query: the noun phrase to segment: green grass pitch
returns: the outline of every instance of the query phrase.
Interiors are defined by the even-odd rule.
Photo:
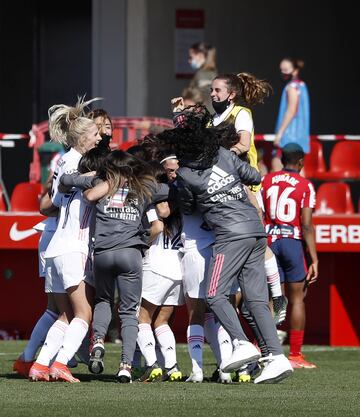
[[[82,416],[86,417],[139,416],[247,416],[252,417],[265,416],[269,417],[318,416],[360,416],[360,348],[334,348],[315,346],[304,346],[304,352],[308,359],[319,365],[317,370],[296,370],[292,376],[279,384],[271,385],[238,384],[226,385],[205,382],[201,384],[175,383],[146,383],[120,384],[115,382],[113,376],[117,369],[120,347],[114,344],[106,344],[105,373],[98,377],[89,374],[85,365],[80,365],[72,372],[83,381],[79,384],[55,383],[31,383],[12,374],[12,363],[23,349],[25,342],[19,341],[0,341],[0,417],[13,417],[17,416],[32,417]],[[178,362],[184,374],[190,374],[190,364],[185,345],[178,345]],[[209,376],[216,367],[210,350],[206,346],[204,360],[205,376]]]

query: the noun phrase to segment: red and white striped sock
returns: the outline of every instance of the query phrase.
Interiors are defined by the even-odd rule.
[[[222,361],[226,360],[230,358],[233,352],[233,346],[232,341],[229,334],[228,333],[221,325],[218,330],[218,341],[220,348],[221,355],[221,359]]]
[[[216,323],[214,313],[210,312],[205,314],[204,323],[204,333],[206,341],[208,342],[215,357],[218,365],[219,366],[221,362],[221,355],[220,348],[218,340],[218,330],[220,325],[217,321]]]
[[[197,325],[189,325],[187,329],[187,334],[188,350],[192,363],[192,371],[195,373],[202,371],[203,359],[204,330],[203,326]]]
[[[165,368],[171,369],[177,362],[176,353],[176,343],[173,331],[171,329],[168,324],[159,326],[155,330],[155,334],[165,361]]]
[[[265,270],[267,278],[267,282],[270,288],[271,298],[282,296],[280,277],[277,264],[275,255],[274,254],[271,258],[265,261]]]
[[[138,325],[139,329],[137,340],[140,349],[145,359],[147,366],[152,366],[156,362],[155,341],[154,335],[150,324],[144,323]]]
[[[45,366],[49,366],[50,362],[58,352],[61,347],[63,343],[65,332],[68,327],[68,324],[58,319],[50,328],[48,332],[43,346],[40,352],[36,361],[38,363]]]
[[[82,319],[75,317],[70,323],[67,329],[66,329],[62,345],[57,356],[56,357],[55,361],[59,362],[65,365],[67,365],[70,360],[75,354],[81,345],[83,340],[88,332],[89,326],[87,322]]]

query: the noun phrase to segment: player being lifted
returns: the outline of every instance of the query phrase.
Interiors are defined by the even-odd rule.
[[[286,284],[286,290],[290,306],[290,354],[289,358],[293,368],[315,368],[315,365],[305,360],[301,352],[303,342],[305,323],[305,306],[304,301],[308,286],[316,281],[318,276],[318,259],[316,249],[314,228],[312,221],[312,211],[315,206],[315,192],[312,183],[298,174],[303,166],[305,153],[300,146],[294,143],[289,143],[282,150],[282,163],[284,167],[282,170],[268,174],[263,178],[262,189],[265,212],[265,219],[268,242],[277,259],[282,285]],[[303,246],[304,241],[311,260],[310,266],[307,271],[305,260]]]

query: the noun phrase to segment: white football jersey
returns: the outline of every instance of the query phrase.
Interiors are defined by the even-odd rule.
[[[61,197],[61,203],[60,212],[57,229],[49,244],[45,254],[45,258],[50,258],[69,253],[80,252],[88,256],[89,250],[90,234],[90,227],[93,222],[93,205],[86,202],[82,195],[81,189],[74,189],[66,194],[59,194]]]
[[[39,232],[44,232],[42,231],[51,232],[55,232],[57,225],[57,217],[49,217],[34,226],[33,229],[37,230]]]
[[[72,148],[62,156],[58,161],[53,176],[53,181],[52,186],[51,197],[53,204],[57,207],[61,207],[61,200],[62,194],[58,192],[59,181],[61,177],[64,173],[69,174],[77,171],[78,164],[82,156],[80,153],[73,148]]]
[[[196,248],[199,250],[201,250],[213,244],[215,240],[215,236],[213,232],[207,228],[204,222],[202,215],[196,210],[193,214],[189,215],[182,215],[183,228],[182,239],[184,250]]]
[[[181,238],[181,229],[171,234],[171,236],[167,236],[162,232],[159,234],[150,247],[148,253],[148,261],[152,272],[173,280],[182,280],[181,262],[180,264],[182,254],[178,251],[182,247]]]

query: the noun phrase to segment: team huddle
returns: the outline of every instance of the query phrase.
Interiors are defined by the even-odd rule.
[[[50,189],[41,200],[41,212],[48,217],[43,223],[39,245],[40,275],[45,277],[45,291],[48,296],[48,307],[35,327],[28,345],[14,364],[14,370],[34,381],[54,381],[81,382],[69,372],[75,355],[87,364],[91,374],[104,372],[105,340],[112,317],[115,288],[118,294],[118,313],[121,326],[122,349],[119,368],[115,378],[118,382],[183,381],[183,376],[177,362],[175,337],[172,328],[176,307],[186,303],[188,314],[187,341],[192,370],[185,382],[203,382],[203,346],[207,340],[218,364],[211,380],[223,383],[239,382],[276,383],[291,375],[293,368],[315,368],[301,354],[305,322],[303,303],[307,287],[317,279],[317,259],[311,213],[315,203],[315,193],[312,184],[300,175],[305,153],[299,145],[291,143],[282,148],[283,170],[266,175],[262,180],[257,167],[251,112],[235,102],[217,108],[214,118],[203,105],[187,105],[180,99],[174,99],[174,128],[145,138],[127,152],[109,149],[110,132],[106,132],[106,124],[111,125],[109,117],[102,110],[84,113],[89,103],[81,100],[73,107],[59,105],[49,108],[49,131],[51,140],[64,144],[69,150],[57,160]],[[285,356],[275,327],[284,321],[288,302],[282,284],[287,284],[290,309],[290,357]],[[220,77],[214,87],[215,94],[221,95],[221,88],[229,89],[229,83]],[[239,138],[239,122],[249,134],[247,147]],[[306,266],[303,243],[306,243],[310,266]],[[245,333],[240,316],[248,323]]]

